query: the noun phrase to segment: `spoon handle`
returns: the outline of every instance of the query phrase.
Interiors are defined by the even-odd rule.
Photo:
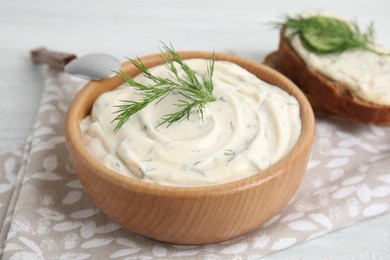
[[[54,51],[48,50],[47,49],[42,47],[42,48],[35,49],[31,51],[31,57],[34,64],[46,64],[50,66],[58,69],[63,70],[66,64],[67,64],[74,59],[78,57],[74,54],[72,54]]]

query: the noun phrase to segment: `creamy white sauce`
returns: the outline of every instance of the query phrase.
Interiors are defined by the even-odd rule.
[[[334,54],[318,55],[307,50],[303,45],[298,35],[292,33],[295,31],[290,29],[285,32],[290,39],[291,44],[293,48],[305,62],[310,69],[319,73],[333,80],[341,83],[346,86],[359,98],[367,102],[380,105],[390,106],[390,55],[380,55],[373,52],[357,49],[349,50],[339,54]],[[378,46],[377,45],[379,52],[389,52]],[[323,15],[332,16],[327,14]]]
[[[113,112],[118,109],[112,106],[121,104],[120,100],[137,100],[138,96],[131,87],[123,85],[113,91],[105,93],[96,100],[90,115],[80,123],[85,143],[89,151],[110,168],[124,175],[160,185],[183,186],[199,186],[226,183],[256,174],[266,169],[284,157],[292,148],[300,136],[301,130],[300,108],[296,99],[283,90],[262,81],[244,69],[233,63],[216,60],[214,74],[215,88],[213,94],[217,101],[208,104],[202,121],[196,111],[191,114],[190,119],[174,123],[170,126],[163,125],[156,128],[162,115],[176,111],[176,95],[171,95],[157,104],[151,104],[131,117],[118,132],[114,133]],[[203,74],[207,68],[208,60],[192,59],[185,62],[198,74]],[[165,66],[158,66],[151,69],[151,73],[168,76]],[[149,81],[142,76],[137,76],[135,80],[144,83]]]

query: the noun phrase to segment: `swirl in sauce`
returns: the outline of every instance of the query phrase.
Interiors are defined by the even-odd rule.
[[[96,100],[90,115],[80,123],[85,143],[89,151],[110,168],[124,175],[161,185],[180,186],[199,186],[226,183],[259,173],[284,157],[291,149],[299,138],[301,130],[300,108],[296,99],[283,90],[264,82],[236,64],[224,61],[216,61],[214,72],[214,90],[213,94],[217,101],[208,104],[202,121],[194,110],[189,119],[177,122],[168,127],[164,125],[156,128],[160,121],[161,116],[175,111],[176,95],[170,95],[157,104],[151,104],[131,117],[118,132],[114,133],[115,123],[111,123],[114,118],[115,105],[119,105],[121,100],[133,100],[138,98],[131,87],[123,85],[113,91],[105,93]],[[185,62],[198,74],[204,74],[209,61],[201,59],[193,59]],[[162,65],[149,69],[154,75],[168,76],[166,68]],[[144,84],[149,81],[140,75],[134,79]]]

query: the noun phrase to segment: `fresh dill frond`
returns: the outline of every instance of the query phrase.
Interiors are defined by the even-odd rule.
[[[205,74],[199,76],[189,67],[175,50],[171,44],[169,46],[163,43],[162,55],[161,56],[165,63],[165,67],[168,69],[170,77],[164,78],[154,75],[150,72],[139,58],[134,60],[130,59],[133,65],[139,69],[142,75],[151,80],[154,83],[146,85],[139,83],[126,73],[122,71],[118,73],[118,78],[124,81],[126,85],[133,87],[140,95],[140,101],[126,100],[120,100],[123,104],[115,106],[119,109],[113,113],[119,114],[113,121],[118,121],[114,131],[116,132],[121,128],[130,117],[153,102],[159,102],[170,94],[173,93],[182,97],[175,106],[179,109],[177,112],[162,116],[161,121],[156,127],[165,124],[169,126],[174,123],[185,119],[189,119],[192,110],[195,108],[203,121],[204,110],[208,103],[215,101],[213,94],[214,86],[213,77],[215,58],[213,54]],[[178,65],[184,73],[184,77],[180,76],[176,66]]]
[[[294,29],[296,34],[298,35],[305,48],[312,52],[319,54],[340,53],[352,49],[361,49],[381,54],[385,54],[379,52],[373,48],[374,36],[375,33],[373,23],[370,24],[365,32],[363,32],[355,21],[350,23],[336,18],[326,16],[316,15],[307,17],[300,16],[294,17],[286,16],[282,22],[275,23],[275,26],[278,27]]]

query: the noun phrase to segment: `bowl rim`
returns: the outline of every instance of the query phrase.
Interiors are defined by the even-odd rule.
[[[279,176],[287,165],[294,164],[306,149],[310,150],[314,139],[315,123],[313,111],[306,97],[303,93],[295,84],[282,74],[271,68],[263,64],[240,57],[228,54],[196,51],[177,52],[184,59],[198,58],[209,59],[214,55],[216,60],[223,60],[235,63],[243,67],[248,70],[248,67],[258,70],[267,75],[268,80],[260,79],[269,83],[269,78],[273,78],[279,84],[271,83],[283,89],[296,98],[300,106],[301,125],[301,134],[296,143],[292,148],[287,155],[267,169],[251,176],[231,182],[201,186],[174,186],[162,185],[151,183],[125,176],[105,166],[93,155],[88,151],[83,142],[79,123],[81,122],[73,119],[82,109],[86,109],[83,103],[88,95],[89,95],[96,89],[107,84],[114,84],[118,86],[124,82],[115,77],[99,81],[90,81],[79,91],[68,109],[65,121],[65,137],[67,144],[68,150],[72,150],[74,156],[103,180],[115,186],[121,187],[142,193],[160,197],[173,196],[184,199],[198,199],[202,197],[210,197],[233,194],[243,190],[252,189]],[[164,63],[161,58],[161,54],[153,54],[140,58],[148,68],[151,63],[160,62],[154,66]],[[122,63],[122,71],[137,70],[129,61]],[[90,105],[86,114],[90,113],[92,105]]]

